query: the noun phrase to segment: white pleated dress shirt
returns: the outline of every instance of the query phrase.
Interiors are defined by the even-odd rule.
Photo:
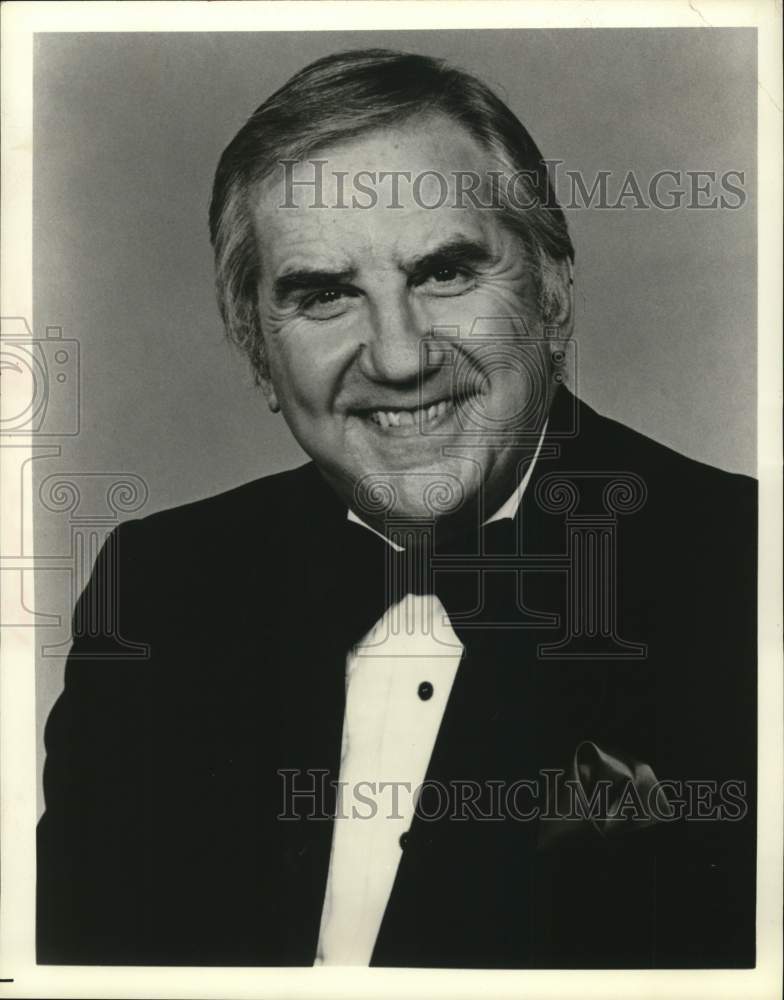
[[[409,594],[388,610],[346,658],[346,696],[339,780],[340,791],[315,965],[368,966],[403,851],[401,839],[413,821],[416,789],[423,783],[463,649],[437,596]],[[487,522],[514,517],[541,447],[544,432],[524,478],[505,504]],[[350,511],[349,519],[365,524]]]

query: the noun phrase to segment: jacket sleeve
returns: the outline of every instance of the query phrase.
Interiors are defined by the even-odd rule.
[[[39,823],[37,842],[37,961],[47,964],[125,963],[130,942],[137,940],[141,902],[144,898],[144,841],[149,825],[145,816],[144,776],[149,766],[145,736],[152,647],[150,620],[140,548],[142,522],[129,522],[112,532],[99,554],[90,581],[76,605],[73,620],[73,645],[66,664],[64,690],[52,710],[45,729],[46,762],[44,772],[45,812]]]

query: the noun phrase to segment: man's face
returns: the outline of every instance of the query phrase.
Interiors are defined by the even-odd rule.
[[[533,407],[541,412],[551,391],[549,346],[544,346],[535,290],[535,263],[527,259],[520,240],[501,224],[498,213],[456,196],[456,171],[472,171],[484,177],[491,168],[486,153],[455,123],[441,117],[367,134],[312,155],[325,161],[320,208],[312,186],[285,184],[281,170],[257,190],[254,217],[260,257],[259,310],[270,374],[264,386],[271,403],[279,405],[295,437],[343,499],[367,520],[380,520],[387,514],[427,517],[469,507],[481,495],[486,516],[515,488],[517,468],[535,448],[531,420],[520,420]],[[388,179],[371,182],[365,173],[358,180],[375,189],[378,203],[369,208],[337,206],[371,201],[352,184],[359,172],[438,172],[448,186],[448,197],[431,173],[418,188],[402,179],[395,199]],[[394,502],[376,517],[357,497],[357,484],[385,483]],[[308,160],[294,168],[294,181],[313,181],[315,167]]]

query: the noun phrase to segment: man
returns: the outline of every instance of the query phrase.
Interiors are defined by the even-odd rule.
[[[78,606],[65,689],[47,724],[46,812],[39,826],[38,957],[42,962],[216,965],[360,964],[457,967],[594,967],[741,966],[754,964],[755,594],[756,501],[752,482],[691,461],[591,411],[564,387],[573,317],[573,248],[538,150],[516,117],[478,80],[429,58],[375,50],[331,56],[305,68],[259,108],[226,149],[217,170],[210,218],[221,310],[230,336],[246,350],[273,413],[279,411],[313,462],[212,499],[125,524],[109,539]]]

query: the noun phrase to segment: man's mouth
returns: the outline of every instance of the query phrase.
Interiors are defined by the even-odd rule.
[[[379,399],[376,405],[370,400],[348,411],[348,415],[361,420],[372,427],[375,432],[392,437],[400,437],[407,438],[417,434],[429,435],[440,429],[446,431],[455,420],[455,414],[467,406],[471,409],[470,400],[487,395],[489,386],[485,383],[471,388],[468,392],[456,394],[451,390],[439,397],[434,395],[423,405],[392,406],[384,405],[395,401],[391,399]],[[413,400],[400,398],[400,402],[413,402]]]
[[[367,411],[367,418],[383,429],[422,426],[436,422],[453,409],[453,401],[449,399],[444,399],[423,407],[387,410],[376,409]]]

